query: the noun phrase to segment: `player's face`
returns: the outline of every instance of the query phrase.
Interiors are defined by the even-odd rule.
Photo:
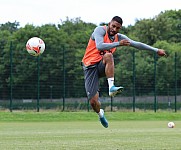
[[[113,36],[118,33],[122,26],[121,24],[115,21],[111,21],[108,25],[108,34],[111,36]]]

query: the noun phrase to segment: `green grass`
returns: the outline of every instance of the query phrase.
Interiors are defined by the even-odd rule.
[[[6,122],[17,121],[19,122],[24,121],[28,122],[37,121],[39,122],[44,121],[52,122],[50,121],[93,121],[97,120],[97,115],[93,112],[68,112],[48,111],[42,111],[38,112],[28,111],[15,111],[11,113],[11,112],[0,111],[0,122]],[[142,121],[151,120],[159,120],[157,121],[164,120],[180,120],[181,122],[181,112],[177,112],[177,113],[165,111],[159,112],[148,111],[146,112],[105,112],[106,115],[109,120],[116,121],[135,120],[144,120]]]
[[[106,116],[109,121],[109,128],[106,129],[102,127],[95,113],[91,112],[52,112],[14,112],[13,113],[7,112],[0,112],[0,150],[70,150],[177,150],[181,149],[181,116],[180,118],[181,113],[161,112],[156,113],[152,112],[106,112]],[[176,127],[172,129],[168,128],[167,125],[168,121],[175,121]]]

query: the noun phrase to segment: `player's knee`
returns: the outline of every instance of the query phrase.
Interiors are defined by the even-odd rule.
[[[104,57],[109,58],[113,58],[113,57],[112,53],[105,53]]]
[[[96,108],[96,107],[100,106],[100,102],[98,101],[97,97],[92,97],[94,98],[90,99],[90,103],[92,107],[92,108]]]
[[[90,98],[90,105],[94,108],[96,105],[96,101],[93,97],[91,100]]]
[[[110,61],[108,62],[113,61],[113,57],[112,53],[106,53],[103,58],[106,62],[108,61]]]

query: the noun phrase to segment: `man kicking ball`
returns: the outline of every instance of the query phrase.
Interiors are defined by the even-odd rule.
[[[131,46],[138,49],[143,50],[148,50],[156,52],[159,56],[165,56],[166,54],[164,50],[152,47],[143,43],[132,40],[126,36],[117,32],[121,31],[120,30],[122,26],[123,21],[121,20],[123,19],[118,16],[116,16],[112,18],[113,19],[109,22],[108,26],[99,26],[95,28],[89,40],[84,56],[82,60],[82,64],[84,72],[85,86],[86,91],[88,99],[94,111],[98,114],[101,123],[106,129],[108,126],[108,122],[105,117],[104,115],[104,111],[105,110],[101,109],[101,105],[98,99],[99,97],[98,88],[99,90],[99,78],[104,77],[106,77],[108,81],[109,89],[109,96],[114,96],[119,93],[123,90],[123,86],[118,86],[118,87],[114,85],[114,61],[113,54],[116,50],[116,47],[123,46]]]

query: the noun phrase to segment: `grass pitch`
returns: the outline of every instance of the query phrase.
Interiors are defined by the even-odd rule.
[[[3,150],[51,150],[177,150],[181,149],[181,122],[180,113],[151,113],[135,112],[137,113],[124,112],[106,113],[107,118],[109,121],[109,128],[102,127],[95,113],[89,112],[42,112],[38,113],[30,112],[17,112],[13,113],[5,112],[0,112],[0,149]],[[176,127],[172,129],[167,127],[168,121],[175,121]]]

